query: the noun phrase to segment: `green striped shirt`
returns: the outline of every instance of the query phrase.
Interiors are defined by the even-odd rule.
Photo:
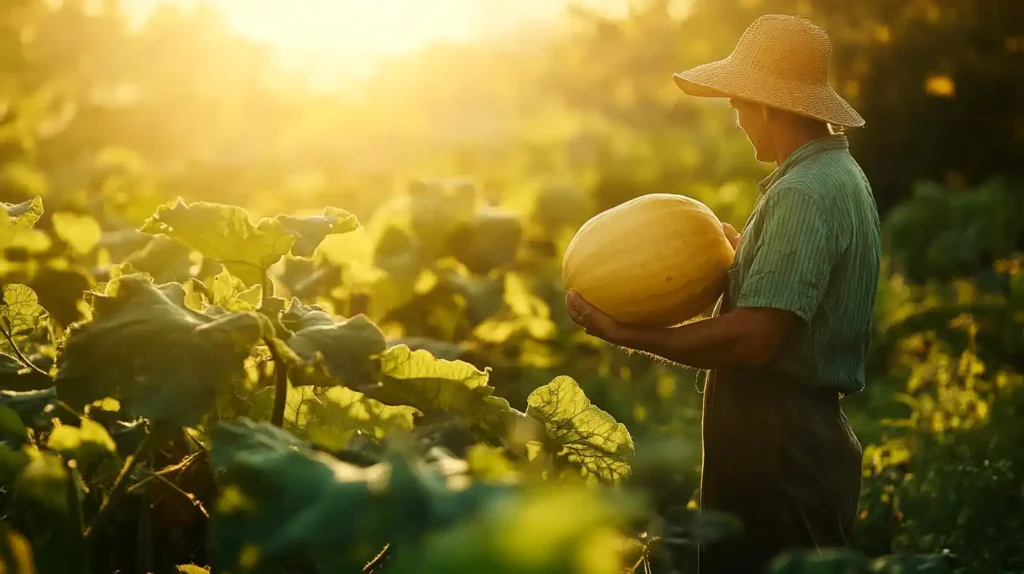
[[[729,273],[729,296],[736,306],[786,308],[803,319],[783,343],[775,363],[781,370],[806,383],[831,388],[849,395],[865,387],[865,360],[871,332],[871,320],[879,272],[881,244],[879,218],[869,182],[850,152],[846,135],[836,133],[808,143],[797,149],[769,176],[759,184],[761,194],[743,230],[741,244]]]

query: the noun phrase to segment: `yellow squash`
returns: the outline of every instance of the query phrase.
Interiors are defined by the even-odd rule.
[[[720,220],[707,205],[688,197],[674,194],[649,194],[633,199],[594,216],[581,227],[569,244],[563,259],[562,277],[565,288],[576,290],[589,302],[622,323],[653,327],[676,325],[692,319],[712,306],[724,290],[726,273],[734,258],[734,251],[722,229]]]

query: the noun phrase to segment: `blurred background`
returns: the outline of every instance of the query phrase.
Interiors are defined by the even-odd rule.
[[[726,102],[685,97],[673,83],[671,73],[727,55],[744,29],[761,13],[808,16],[828,31],[834,45],[831,83],[866,117],[866,127],[848,131],[853,153],[868,173],[884,223],[885,249],[867,391],[843,401],[865,448],[865,484],[856,546],[868,554],[953,552],[976,573],[1024,570],[1023,428],[1017,416],[1024,399],[1024,7],[1022,0],[594,0],[589,2],[468,0],[0,0],[0,201],[18,203],[40,194],[47,209],[38,226],[48,238],[7,253],[0,276],[30,284],[52,316],[65,325],[81,318],[80,290],[102,279],[111,262],[129,260],[161,282],[189,277],[188,253],[135,232],[156,207],[177,197],[241,205],[255,218],[283,213],[316,215],[327,205],[350,210],[364,224],[357,233],[329,237],[312,260],[287,259],[275,277],[277,293],[316,302],[342,316],[366,313],[394,340],[492,368],[491,384],[518,409],[533,389],[564,373],[577,379],[592,401],[627,425],[643,455],[643,440],[669,439],[679,462],[653,489],[664,512],[691,502],[699,474],[700,374],[624,354],[579,333],[564,314],[559,273],[562,252],[579,225],[594,214],[638,195],[661,191],[694,196],[738,228],[752,209],[757,181],[774,167],[757,163]]]

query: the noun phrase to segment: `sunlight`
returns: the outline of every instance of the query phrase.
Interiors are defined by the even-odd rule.
[[[373,57],[408,53],[440,41],[458,41],[480,39],[526,22],[552,20],[562,15],[569,4],[573,3],[607,11],[628,5],[622,0],[518,0],[511,2],[487,0],[229,0],[121,0],[136,18],[145,18],[158,4],[194,5],[204,3],[214,6],[224,14],[229,25],[236,33],[272,45],[287,55],[318,53],[344,57]]]

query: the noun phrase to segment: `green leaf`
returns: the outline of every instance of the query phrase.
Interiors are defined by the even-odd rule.
[[[3,293],[0,299],[0,317],[9,328],[12,336],[18,336],[33,332],[37,327],[41,317],[45,315],[45,310],[40,306],[36,293],[29,287],[19,284],[9,284],[3,286]]]
[[[380,548],[386,541],[374,535],[372,525],[376,521],[375,494],[387,485],[386,466],[376,465],[365,469],[338,461],[325,453],[315,452],[287,433],[268,424],[239,419],[213,427],[211,460],[219,477],[221,495],[211,519],[211,566],[213,571],[252,572],[274,572],[274,561],[304,556],[319,564],[360,564],[374,548]]]
[[[25,533],[32,542],[34,559],[40,572],[83,573],[88,572],[88,564],[78,505],[72,498],[81,496],[60,458],[53,454],[31,451],[30,461],[17,476],[13,485],[13,507],[16,514],[27,524],[32,525]]]
[[[255,311],[260,305],[262,294],[262,286],[258,285],[248,286],[239,279],[231,275],[225,268],[213,278],[209,287],[194,278],[190,279],[189,284],[203,304],[198,307],[203,309],[207,306],[214,306],[229,312]],[[196,308],[195,304],[189,307]]]
[[[322,216],[306,218],[279,216],[275,218],[263,218],[253,224],[247,211],[240,207],[207,202],[198,202],[187,205],[179,198],[174,202],[163,205],[146,222],[141,230],[147,233],[164,235],[224,264],[229,273],[249,285],[261,284],[267,269],[289,252],[302,256],[311,256],[326,234],[347,233],[359,227],[354,215],[335,208],[327,208]]]
[[[0,405],[8,407],[15,411],[23,421],[32,421],[42,416],[47,408],[57,400],[57,392],[53,386],[44,389],[27,391],[0,391]]]
[[[634,453],[634,445],[628,430],[608,413],[593,405],[576,382],[571,377],[559,376],[547,385],[537,389],[529,395],[527,414],[542,421],[551,443],[559,448],[558,452],[574,465],[578,466],[586,477],[594,476],[604,481],[615,482],[630,475],[630,461]]]
[[[81,255],[89,254],[99,242],[102,235],[102,230],[99,224],[93,217],[69,212],[57,212],[52,215],[52,222],[55,234],[68,244],[74,253]]]
[[[482,371],[467,362],[438,359],[425,350],[413,351],[402,344],[390,348],[380,358],[381,379],[379,384],[356,389],[385,404],[412,406],[426,414],[443,413],[465,416],[493,424],[497,422],[493,417],[510,410],[506,400],[493,396],[494,388],[488,385],[489,369]]]
[[[124,263],[131,266],[138,271],[150,275],[158,283],[162,283],[174,281],[183,282],[189,279],[191,275],[190,271],[193,264],[191,258],[192,250],[187,246],[164,236],[155,236],[142,248],[126,257]]]
[[[344,449],[357,431],[381,440],[392,429],[412,430],[417,409],[407,406],[389,406],[367,397],[361,393],[341,386],[330,388],[320,397],[320,401],[312,404],[309,410],[309,421],[304,431],[311,441],[321,447],[336,451]]]
[[[294,335],[288,338],[287,344],[300,358],[317,363],[320,367],[307,365],[293,369],[293,383],[298,386],[305,385],[326,386],[339,385],[356,386],[374,384],[379,378],[378,356],[385,351],[386,342],[380,329],[362,314],[336,323],[325,312],[312,310],[296,318],[292,311],[296,308],[295,304],[281,321],[288,327],[294,329]]]
[[[438,532],[426,540],[423,546],[395,557],[388,570],[397,574],[418,574],[422,572],[509,574],[617,574],[629,571],[625,562],[625,544],[616,531],[629,514],[627,507],[586,488],[555,487],[534,489],[512,499],[483,507],[478,515],[466,518],[449,529]]]
[[[209,569],[192,564],[186,565],[180,565],[176,566],[177,572],[179,574],[209,574]]]
[[[105,428],[99,423],[87,418],[82,418],[80,427],[61,425],[55,428],[49,436],[47,445],[49,449],[57,452],[67,459],[74,459],[84,464],[116,453],[117,447]]]
[[[283,561],[303,560],[321,572],[356,572],[388,542],[397,547],[412,547],[429,532],[446,528],[501,498],[508,488],[472,485],[452,480],[460,475],[462,466],[450,460],[429,463],[395,452],[390,460],[364,468],[346,463],[322,452],[317,452],[270,424],[239,419],[214,426],[211,456],[221,493],[211,520],[211,566],[213,571],[251,572],[280,572]]]
[[[247,285],[261,284],[265,271],[291,249],[296,237],[287,232],[278,219],[264,218],[253,225],[247,211],[240,207],[207,202],[198,202],[188,205],[179,197],[177,201],[163,205],[145,223],[141,229],[144,233],[162,234],[200,252],[206,257],[222,262],[230,274],[241,279]]]
[[[22,535],[6,525],[0,525],[0,572],[7,574],[35,574],[37,570],[34,563],[31,546],[28,540]]]
[[[0,405],[0,439],[14,439],[16,445],[19,446],[28,440],[28,435],[27,430],[18,413],[11,408],[6,406]]]
[[[296,240],[291,250],[294,255],[302,257],[311,257],[317,248],[327,235],[348,233],[357,230],[360,226],[356,217],[352,214],[340,209],[332,207],[327,207],[321,216],[317,216],[301,218],[285,215],[281,215],[277,217],[286,231],[295,236]]]
[[[30,200],[19,204],[0,203],[0,249],[5,249],[12,244],[15,238],[24,231],[32,228],[43,214],[43,206],[41,198],[37,196]]]
[[[270,330],[266,318],[254,313],[231,313],[216,318],[187,308],[184,303],[185,291],[181,285],[172,283],[158,288],[140,274],[122,276],[108,284],[105,294],[96,294],[94,298],[94,317],[92,321],[75,325],[68,334],[56,381],[59,396],[74,407],[107,397],[118,399],[128,412],[148,418],[155,423],[168,421],[181,426],[195,425],[211,409],[217,396],[230,389],[232,377],[244,376],[244,361],[253,347]]]
[[[828,548],[810,552],[802,550],[785,551],[774,558],[769,565],[767,571],[771,574],[867,574],[873,570],[869,569],[869,562],[863,554],[853,549],[837,549]]]

